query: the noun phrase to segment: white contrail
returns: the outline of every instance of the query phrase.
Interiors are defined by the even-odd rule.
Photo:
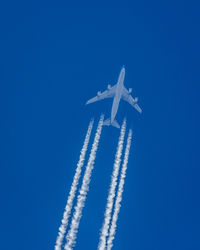
[[[119,171],[121,161],[121,157],[123,148],[124,139],[126,128],[126,120],[124,119],[121,129],[119,138],[118,142],[117,151],[115,156],[115,160],[113,168],[113,172],[112,174],[111,181],[107,202],[106,208],[104,216],[104,222],[101,231],[101,233],[98,248],[100,250],[105,250],[106,244],[106,238],[108,235],[109,226],[110,222],[113,205],[114,201],[115,193]]]
[[[111,225],[107,242],[107,250],[111,250],[111,249],[113,245],[113,241],[115,236],[116,230],[116,225],[118,218],[119,213],[121,205],[123,190],[123,188],[125,180],[127,167],[129,155],[131,145],[132,135],[132,131],[130,128],[128,136],[127,141],[125,152],[124,159],[122,167],[120,179],[118,189],[117,195],[115,203],[113,216],[112,219]]]
[[[77,188],[81,174],[82,168],[84,163],[85,157],[87,150],[90,138],[93,125],[94,121],[92,119],[89,124],[88,128],[84,142],[79,159],[71,187],[67,202],[63,216],[60,227],[59,228],[59,232],[57,237],[55,246],[55,250],[61,250],[61,249],[63,242],[64,236],[66,232],[67,224],[68,226],[68,221],[70,216],[74,198],[76,193]]]
[[[103,121],[104,116],[102,114],[98,124],[98,125],[94,140],[89,158],[84,175],[83,180],[79,193],[77,202],[70,227],[70,229],[66,237],[67,242],[66,242],[65,246],[65,250],[69,250],[72,249],[75,244],[77,234],[80,221],[82,214],[82,210],[85,204],[86,197],[89,189],[89,186],[91,178],[91,174],[94,166],[94,162],[96,157],[96,152],[98,148],[99,141],[102,129]]]

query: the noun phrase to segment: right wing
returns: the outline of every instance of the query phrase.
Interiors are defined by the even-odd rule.
[[[113,98],[115,94],[116,86],[115,84],[114,86],[109,89],[108,89],[101,93],[100,91],[98,95],[93,98],[87,101],[86,104],[88,104],[98,101],[102,100],[106,98]]]
[[[128,90],[124,87],[122,95],[122,99],[125,101],[126,101],[132,106],[140,113],[142,113],[142,110],[137,103],[137,99],[139,98],[135,98],[135,100],[130,94]]]

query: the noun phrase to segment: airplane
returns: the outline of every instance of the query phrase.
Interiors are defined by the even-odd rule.
[[[130,93],[132,92],[132,89],[127,90],[125,86],[124,85],[125,71],[125,67],[123,66],[120,72],[117,83],[114,86],[108,85],[106,90],[103,92],[98,91],[96,96],[86,102],[86,105],[94,102],[102,100],[106,98],[113,98],[113,101],[111,113],[111,117],[105,120],[103,124],[104,125],[109,126],[111,125],[117,128],[120,128],[120,126],[116,120],[115,118],[117,113],[120,101],[122,99],[127,102],[132,106],[140,113],[142,113],[142,110],[137,103],[138,101],[138,97],[133,98]]]

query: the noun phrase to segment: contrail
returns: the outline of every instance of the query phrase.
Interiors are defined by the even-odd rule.
[[[124,139],[126,128],[126,119],[124,119],[121,129],[119,138],[118,143],[117,151],[115,156],[115,160],[113,168],[113,172],[112,174],[111,181],[107,202],[106,208],[104,216],[104,222],[101,231],[101,233],[98,248],[100,250],[105,250],[106,244],[106,238],[108,235],[109,226],[110,222],[113,205],[114,201],[115,193],[119,171],[121,161],[121,157],[123,148]]]
[[[76,193],[77,188],[81,174],[82,168],[84,163],[85,157],[87,150],[93,126],[94,121],[92,119],[89,124],[87,132],[85,138],[84,142],[79,159],[71,187],[67,202],[63,216],[60,227],[59,228],[59,232],[57,237],[55,246],[55,250],[61,250],[61,249],[63,242],[64,236],[66,232],[67,224],[68,226],[68,221],[70,216],[74,198]]]
[[[101,133],[102,129],[104,115],[101,115],[98,125],[94,140],[89,158],[84,175],[82,184],[79,193],[76,207],[73,216],[71,224],[70,229],[66,237],[67,242],[66,243],[64,249],[68,250],[72,249],[75,244],[76,240],[76,236],[77,234],[80,221],[82,214],[82,210],[85,204],[85,202],[89,188],[90,181],[93,168],[94,168],[94,163],[96,156],[96,151],[97,151]]]
[[[120,179],[118,189],[117,195],[115,203],[113,216],[109,233],[109,236],[107,242],[107,250],[111,250],[111,249],[113,245],[113,241],[115,236],[116,230],[116,225],[118,218],[119,213],[121,205],[123,190],[123,188],[125,180],[127,167],[129,155],[131,145],[132,135],[132,131],[130,128],[128,136],[127,141],[125,152],[124,159],[122,167]]]

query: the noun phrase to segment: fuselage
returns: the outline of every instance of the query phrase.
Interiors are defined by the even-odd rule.
[[[122,69],[121,69],[117,83],[116,89],[115,96],[113,100],[112,108],[111,113],[111,125],[112,123],[115,119],[115,117],[117,113],[118,108],[122,94],[124,83],[125,73],[125,69],[123,66]]]

